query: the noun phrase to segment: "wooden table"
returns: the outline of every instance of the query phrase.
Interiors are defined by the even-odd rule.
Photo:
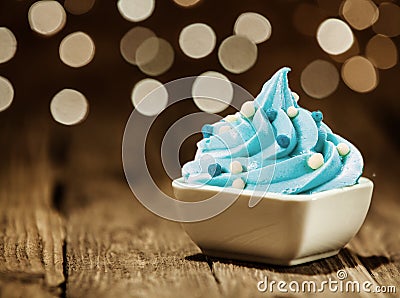
[[[298,297],[303,293],[258,292],[256,284],[266,276],[271,280],[291,282],[337,280],[337,271],[342,268],[348,275],[346,280],[369,281],[373,286],[395,286],[399,298],[400,288],[400,204],[395,189],[398,182],[398,173],[385,176],[374,177],[376,187],[371,208],[365,223],[356,237],[337,256],[307,264],[291,267],[283,267],[210,258],[203,256],[178,224],[161,219],[148,211],[135,200],[124,178],[121,162],[121,141],[125,117],[120,121],[107,121],[107,112],[96,111],[85,123],[75,127],[64,127],[52,122],[48,114],[37,117],[26,117],[25,120],[1,118],[0,150],[1,154],[0,205],[0,297],[7,297],[257,297],[268,297],[278,295],[282,297]],[[340,293],[335,296],[383,297],[384,294],[360,293]],[[336,294],[324,291],[323,298]],[[390,166],[382,160],[382,168]]]

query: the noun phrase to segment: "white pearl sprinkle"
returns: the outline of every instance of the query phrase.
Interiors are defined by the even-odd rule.
[[[246,101],[241,107],[240,113],[244,116],[248,118],[252,117],[255,113],[254,101]]]
[[[238,161],[233,161],[232,163],[231,161],[230,168],[230,172],[234,174],[237,174],[242,172],[243,170],[243,168],[240,162]]]
[[[287,115],[291,118],[293,118],[297,116],[299,112],[297,108],[293,106],[292,106],[288,108],[287,111]]]
[[[324,163],[324,159],[322,154],[320,153],[315,153],[308,159],[307,163],[310,168],[314,170],[315,170],[321,167]]]
[[[239,189],[243,189],[245,186],[245,182],[240,178],[238,178],[234,180],[232,184],[232,187]]]
[[[222,126],[221,126],[218,131],[219,134],[222,134],[230,130],[231,128],[230,126],[226,125]]]
[[[227,122],[233,122],[237,120],[238,118],[238,116],[236,115],[228,115],[223,119]]]
[[[292,95],[294,98],[297,103],[299,99],[299,95],[297,93],[292,91]]]
[[[350,151],[350,150],[349,146],[345,143],[339,143],[336,147],[339,154],[339,155],[344,156],[346,156]]]

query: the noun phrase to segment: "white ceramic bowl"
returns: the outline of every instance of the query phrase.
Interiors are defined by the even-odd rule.
[[[347,244],[358,231],[364,221],[369,208],[374,184],[369,179],[362,177],[356,185],[339,189],[330,190],[310,195],[285,195],[274,193],[263,194],[261,201],[253,208],[247,207],[252,191],[241,191],[231,188],[222,189],[223,196],[236,196],[240,193],[239,198],[227,209],[216,216],[206,220],[190,223],[184,223],[183,227],[194,242],[200,247],[204,254],[219,257],[283,265],[295,265],[335,255]],[[200,201],[211,197],[221,191],[220,187],[204,185],[194,187],[185,183],[181,178],[173,181],[173,187],[176,198],[182,201]]]

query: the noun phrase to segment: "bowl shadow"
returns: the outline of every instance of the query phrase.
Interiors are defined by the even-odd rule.
[[[337,255],[327,258],[293,266],[287,266],[275,265],[252,262],[229,259],[209,256],[199,253],[185,257],[186,260],[196,262],[206,262],[211,267],[214,262],[218,262],[224,264],[231,264],[242,267],[258,269],[263,270],[267,270],[278,273],[287,273],[307,275],[312,275],[336,273],[339,269],[354,268],[361,264],[369,271],[373,270],[382,265],[390,263],[389,257],[373,255],[371,256],[362,256],[347,248],[343,248]]]

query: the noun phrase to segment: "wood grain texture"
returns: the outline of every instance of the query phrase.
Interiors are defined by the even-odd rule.
[[[321,286],[321,282],[326,282],[330,279],[334,281],[339,281],[337,274],[337,270],[345,270],[348,276],[344,281],[352,280],[362,283],[366,281],[370,281],[373,287],[379,284],[369,275],[367,268],[363,266],[356,256],[352,251],[345,249],[337,256],[306,264],[289,267],[270,266],[259,264],[256,265],[242,262],[214,260],[213,267],[216,276],[220,282],[224,296],[229,297],[237,293],[244,297],[273,297],[280,294],[286,294],[277,289],[277,285],[268,288],[264,293],[257,290],[257,283],[267,277],[268,282],[274,281],[278,282],[283,281],[288,284],[294,281],[299,285],[299,292],[292,292],[288,285],[285,286],[291,296],[297,297],[308,296],[321,296],[326,297],[332,295],[339,294],[330,291],[327,285]],[[366,293],[340,293],[341,296],[356,297],[368,297],[372,294]],[[316,287],[309,290],[307,283],[315,283]],[[306,292],[301,290],[304,285]]]
[[[131,201],[116,200],[112,202],[99,201],[73,213],[68,219],[67,262],[68,270],[67,297],[113,297],[117,296],[132,297],[169,297],[184,296],[207,297],[217,296],[218,292],[217,285],[207,263],[199,263],[186,260],[184,256],[198,253],[198,250],[182,232],[176,224],[163,222],[151,215],[146,216],[140,215],[141,207]]]
[[[374,280],[381,285],[394,285],[399,293],[400,289],[400,218],[399,214],[400,210],[397,200],[396,194],[391,192],[382,191],[386,196],[385,200],[375,202],[369,216],[363,226],[356,238],[350,244],[351,248],[358,252],[359,258],[367,269]]]
[[[15,291],[15,297],[22,296],[22,292],[31,293],[37,290],[41,293],[47,291],[51,295],[59,291],[58,287],[64,282],[63,267],[63,245],[65,236],[62,218],[52,206],[52,177],[51,168],[47,158],[47,135],[40,125],[36,126],[34,130],[29,129],[24,125],[24,134],[14,133],[22,127],[15,126],[13,130],[3,128],[0,141],[1,149],[0,200],[0,291],[8,293],[13,286],[21,285],[23,292]],[[10,279],[14,282],[5,282]]]
[[[71,140],[71,154],[74,158],[74,162],[70,164],[65,176],[66,189],[63,208],[65,212],[67,223],[67,261],[68,277],[66,293],[68,297],[219,297],[218,286],[207,262],[194,262],[184,257],[200,253],[200,251],[189,239],[178,224],[161,219],[148,211],[137,202],[125,181],[122,173],[121,156],[118,139],[123,131],[121,127],[100,127],[101,134],[95,134],[90,128]]]
[[[25,280],[20,281],[4,279],[0,279],[0,297],[14,297],[45,298],[52,298],[59,297],[61,292],[59,289],[49,289],[47,286],[37,282],[33,282],[30,280]]]

